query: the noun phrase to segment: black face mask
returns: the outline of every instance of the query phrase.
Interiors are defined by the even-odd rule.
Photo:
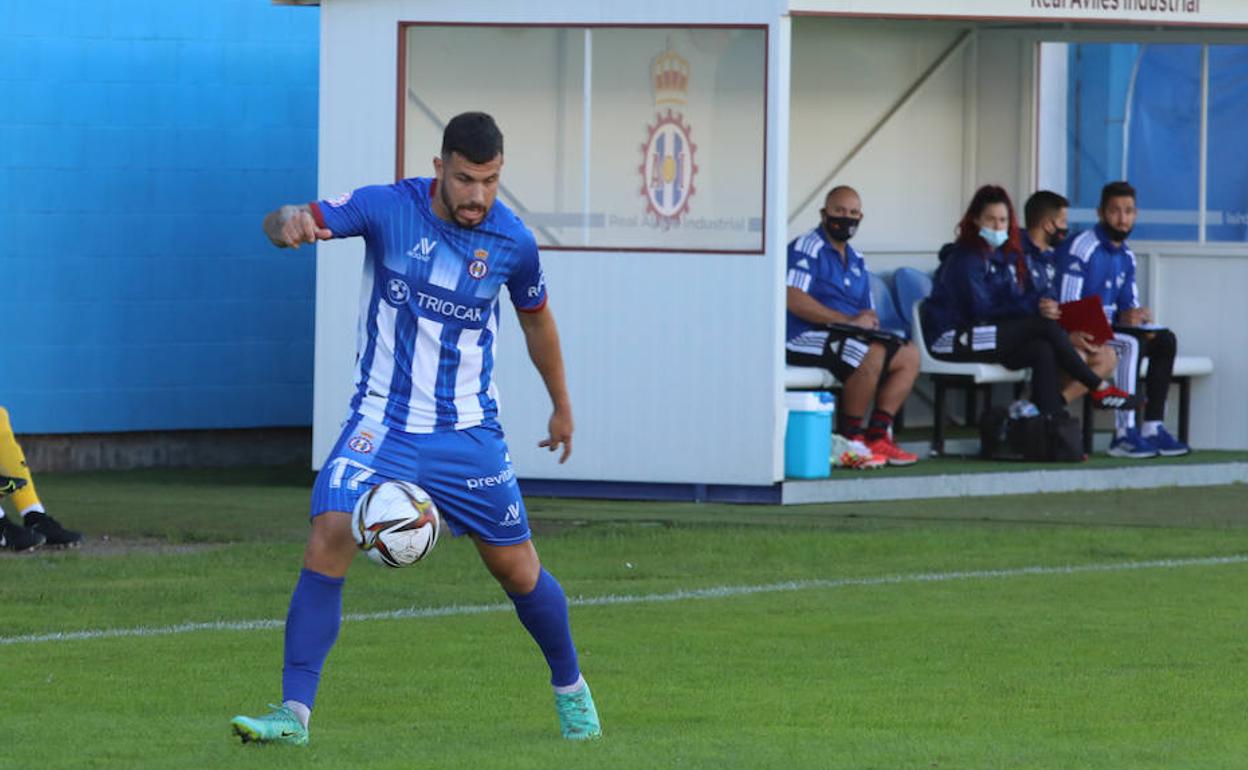
[[[857,230],[861,220],[856,218],[843,216],[825,216],[824,221],[824,226],[829,236],[834,240],[840,242],[847,242],[853,237]]]
[[[1050,247],[1055,248],[1066,239],[1069,234],[1069,228],[1057,228],[1054,232],[1046,235],[1047,242]]]
[[[1116,229],[1109,225],[1108,223],[1102,222],[1102,226],[1106,234],[1109,238],[1112,241],[1121,243],[1127,239],[1133,229],[1121,230]]]

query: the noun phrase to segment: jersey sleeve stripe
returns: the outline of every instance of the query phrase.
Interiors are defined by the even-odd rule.
[[[812,278],[809,273],[795,269],[789,269],[786,284],[791,287],[795,288],[808,293]]]
[[[818,258],[822,245],[822,241],[817,232],[812,231],[805,236],[799,245],[799,250],[811,257]]]
[[[324,219],[322,210],[318,202],[313,201],[308,204],[311,213],[318,228],[328,229]]]
[[[1070,302],[1080,299],[1082,295],[1082,290],[1083,278],[1068,274],[1063,277],[1061,285],[1061,302]]]
[[[1094,251],[1099,244],[1099,240],[1093,231],[1086,231],[1075,238],[1074,242],[1071,244],[1070,253],[1083,262],[1087,262]]]
[[[533,307],[518,307],[516,308],[518,312],[531,313],[538,313],[545,309],[548,299],[548,294],[542,297],[542,301],[537,305]]]

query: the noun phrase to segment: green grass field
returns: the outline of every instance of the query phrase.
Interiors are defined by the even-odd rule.
[[[427,563],[407,571],[384,571],[361,558],[346,584],[348,618],[326,668],[307,750],[240,745],[228,735],[228,719],[279,699],[283,617],[299,564],[311,475],[295,469],[156,471],[42,476],[39,487],[53,513],[91,538],[82,551],[0,557],[0,767],[27,768],[783,768],[1245,768],[1248,759],[1248,489],[1241,485],[1210,488],[777,508],[532,499],[528,502],[541,554],[573,598],[573,628],[604,724],[604,740],[580,746],[559,739],[544,662],[465,541],[446,539]]]

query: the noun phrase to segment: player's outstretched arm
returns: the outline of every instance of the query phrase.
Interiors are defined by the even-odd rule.
[[[563,451],[559,459],[560,464],[566,462],[572,451],[572,434],[574,429],[570,399],[567,391],[565,375],[557,327],[549,307],[544,307],[538,312],[518,312],[521,327],[525,335],[529,356],[542,378],[552,401],[553,411],[548,424],[549,437],[539,442],[539,446],[546,447],[552,452],[562,447]]]
[[[318,227],[309,205],[285,205],[265,216],[263,226],[266,234],[274,245],[282,248],[289,247],[296,248],[305,243],[313,243],[317,240],[325,240],[333,237],[333,233],[327,228]]]

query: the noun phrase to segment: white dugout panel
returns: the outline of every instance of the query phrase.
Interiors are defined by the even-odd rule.
[[[535,444],[546,435],[550,399],[529,360],[512,310],[505,310],[498,343],[495,378],[501,393],[502,419],[518,474],[530,478],[769,485],[781,477],[783,420],[781,284],[783,280],[784,217],[786,188],[779,183],[780,142],[767,147],[766,245],[764,254],[544,251],[543,258],[553,311],[559,323],[577,427],[572,459],[562,466]],[[395,171],[397,25],[400,21],[510,23],[767,25],[767,135],[786,133],[787,63],[777,53],[787,50],[787,21],[779,18],[778,7],[746,2],[690,4],[680,9],[666,3],[642,2],[620,9],[568,2],[544,5],[536,20],[519,6],[352,0],[322,3],[320,194],[329,195],[365,184],[393,180]],[[319,465],[335,439],[350,394],[363,243],[346,240],[319,245],[314,457]],[[641,137],[630,137],[620,152],[635,153]],[[508,144],[507,155],[525,154],[526,148]],[[439,149],[432,145],[422,151],[430,159]]]
[[[805,2],[635,2],[624,7],[568,2],[545,3],[539,10],[503,3],[454,4],[413,0],[328,0],[322,3],[320,194],[324,196],[395,177],[398,24],[402,21],[499,24],[767,25],[765,254],[544,251],[552,308],[559,321],[577,425],[574,458],[562,467],[535,444],[544,434],[550,404],[510,310],[504,312],[495,376],[502,395],[502,418],[519,476],[530,478],[630,482],[765,485],[781,480],[783,463],[783,280],[787,240],[815,223],[823,194],[832,183],[850,183],[862,192],[867,219],[856,242],[878,271],[909,265],[932,268],[938,245],[948,240],[970,192],[984,182],[1002,183],[1020,203],[1036,183],[1039,157],[1035,110],[1040,91],[1036,43],[1090,36],[1167,39],[1157,24],[1179,23],[1174,34],[1190,40],[1201,18],[1149,18],[1149,30],[1085,25],[1062,29],[1037,24],[1053,20],[1021,3],[1011,3],[1007,27],[995,28],[983,3],[968,4],[970,20],[861,19],[868,12],[916,17],[927,3]],[[1155,307],[1180,336],[1181,352],[1214,357],[1216,374],[1194,387],[1192,430],[1198,447],[1248,448],[1248,403],[1238,395],[1248,338],[1247,249],[1237,246],[1202,251],[1179,244],[1136,244],[1150,266],[1142,281]],[[314,439],[314,462],[319,465],[336,437],[350,393],[363,243],[347,240],[318,246]],[[1248,24],[1228,6],[1209,2],[1210,24]],[[413,148],[431,159],[438,147]],[[509,156],[527,151],[509,143]]]

